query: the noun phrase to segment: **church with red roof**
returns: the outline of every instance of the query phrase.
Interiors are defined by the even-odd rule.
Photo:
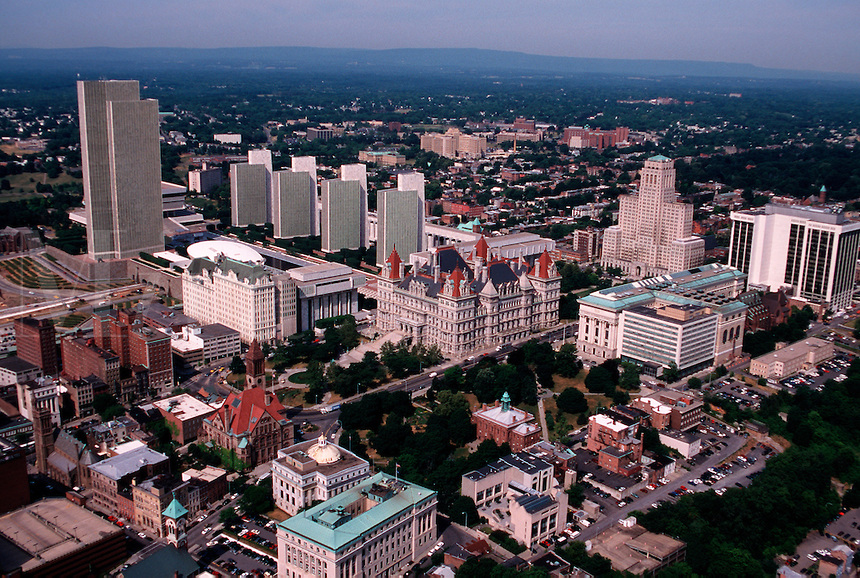
[[[265,388],[265,372],[264,357],[256,339],[251,345],[246,355],[246,381],[243,391],[231,393],[220,408],[203,422],[203,441],[222,447],[235,453],[236,457],[252,467],[270,461],[276,457],[279,449],[292,445],[294,441],[294,430],[292,422],[286,417],[286,409],[275,396]]]
[[[431,250],[428,263],[414,263],[410,271],[395,247],[387,259],[378,283],[377,327],[382,332],[398,331],[417,342],[438,346],[444,355],[464,355],[476,350],[505,344],[557,325],[561,278],[548,252],[514,259],[502,257],[482,236],[476,243],[438,247]]]

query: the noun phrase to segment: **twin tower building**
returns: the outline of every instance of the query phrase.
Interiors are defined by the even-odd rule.
[[[273,171],[271,150],[253,150],[248,153],[248,163],[233,164],[230,168],[232,226],[242,227],[252,224],[272,223],[274,238],[287,238],[320,235],[323,252],[367,248],[371,239],[377,241],[377,265],[382,266],[394,247],[407,254],[424,250],[424,178],[421,173],[413,172],[397,174],[397,188],[379,190],[376,220],[369,219],[366,166],[362,164],[341,165],[339,178],[321,181],[319,196],[317,192],[317,170],[315,157],[292,157],[290,169]]]

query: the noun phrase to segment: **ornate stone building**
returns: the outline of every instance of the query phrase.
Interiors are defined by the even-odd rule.
[[[530,264],[525,258],[513,259],[500,258],[491,251],[485,239],[481,238],[471,249],[456,246],[440,247],[433,250],[431,262],[416,267],[406,275],[400,255],[395,248],[387,260],[378,283],[378,306],[377,325],[381,332],[399,331],[416,341],[429,345],[437,345],[444,355],[464,355],[475,350],[511,342],[557,324],[561,277],[546,250]]]
[[[231,393],[219,410],[203,421],[203,440],[208,441],[234,452],[236,457],[252,467],[273,460],[277,455],[277,450],[293,444],[294,437],[293,424],[286,416],[286,410],[277,397],[265,390],[265,370],[263,354],[258,343],[254,340],[246,356],[246,378],[245,389],[239,393]]]

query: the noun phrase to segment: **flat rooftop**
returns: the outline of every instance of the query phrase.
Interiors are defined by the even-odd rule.
[[[168,460],[168,457],[145,446],[143,446],[107,459],[96,464],[89,466],[91,470],[96,471],[113,480],[119,480],[127,476],[136,472],[145,466],[151,464],[157,464]]]
[[[215,411],[212,407],[186,393],[163,399],[153,402],[153,405],[163,411],[171,414],[181,421],[185,421],[199,417],[208,415]]]
[[[107,537],[124,531],[100,517],[77,505],[63,498],[46,498],[0,517],[0,567],[4,572],[20,566],[25,573],[48,562],[67,556]]]
[[[663,564],[663,560],[671,556],[680,550],[686,548],[685,544],[668,536],[651,533],[638,525],[628,528],[616,524],[592,539],[592,554],[596,553],[608,558],[611,562],[613,569],[638,575],[651,572]]]
[[[795,342],[783,348],[761,356],[755,359],[754,361],[768,364],[776,362],[787,362],[807,355],[811,350],[826,347],[832,347],[832,343],[828,341],[813,337]]]
[[[359,540],[373,529],[386,523],[419,504],[436,500],[436,492],[409,482],[401,480],[395,482],[395,478],[383,473],[379,473],[355,486],[316,506],[295,515],[279,524],[280,528],[287,532],[327,549],[336,551],[353,542]],[[351,505],[364,500],[371,500],[384,492],[387,496],[373,506],[350,517],[343,514]]]

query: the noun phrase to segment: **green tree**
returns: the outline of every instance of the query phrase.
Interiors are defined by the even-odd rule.
[[[588,405],[585,396],[581,391],[574,387],[569,387],[560,393],[556,400],[557,407],[563,411],[572,414],[584,412],[588,411]]]
[[[662,374],[662,379],[668,383],[673,383],[677,381],[680,377],[678,368],[675,362],[671,362],[668,367],[664,368]]]
[[[266,513],[274,509],[274,505],[272,489],[272,479],[270,475],[269,477],[261,481],[257,485],[253,485],[246,488],[239,500],[239,504],[243,511],[252,515],[258,515]]]
[[[607,393],[613,390],[615,386],[611,372],[602,365],[591,367],[585,379],[585,385],[589,392],[596,393]]]
[[[567,343],[561,346],[555,357],[555,371],[563,377],[572,378],[576,376],[582,368],[582,364],[578,357],[578,353],[575,344]]]
[[[228,507],[220,512],[219,517],[219,522],[227,527],[231,527],[238,524],[241,520],[233,507]]]
[[[247,371],[244,363],[242,359],[239,355],[235,355],[232,359],[231,363],[229,367],[230,372],[234,374],[243,374]]]

